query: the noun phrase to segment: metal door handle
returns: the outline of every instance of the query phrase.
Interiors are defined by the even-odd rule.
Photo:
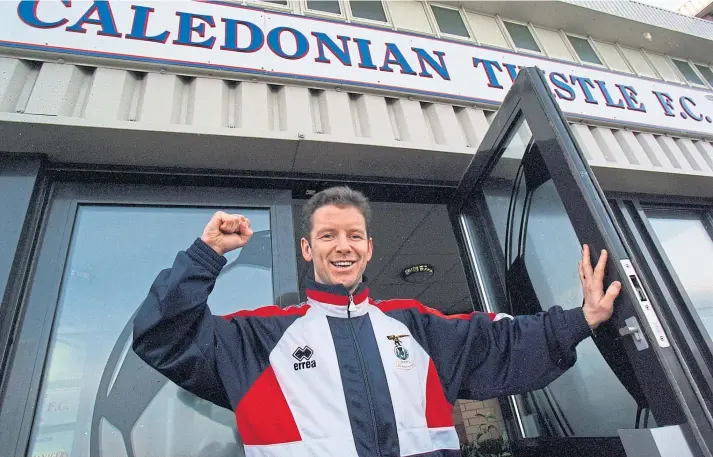
[[[643,332],[636,318],[637,317],[630,317],[625,320],[626,325],[627,326],[619,329],[619,334],[622,336],[632,335],[636,348],[640,351],[648,348],[649,346],[645,338],[644,337]]]

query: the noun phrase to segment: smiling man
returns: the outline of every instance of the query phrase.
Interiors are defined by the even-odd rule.
[[[610,318],[621,286],[617,281],[603,291],[605,250],[595,268],[591,266],[589,248],[584,245],[579,270],[585,297],[583,308],[565,310],[556,306],[536,315],[515,317],[482,313],[446,316],[411,299],[378,301],[371,297],[362,276],[374,250],[369,233],[372,212],[364,195],[343,186],[316,193],[304,207],[305,237],[300,241],[303,258],[313,264],[315,280],[307,280],[305,303],[283,309],[273,306],[238,312],[226,318],[212,315],[206,302],[225,261],[224,253],[246,246],[253,234],[247,217],[217,212],[191,247],[178,254],[172,267],[160,273],[135,318],[133,350],[144,360],[180,386],[201,397],[234,411],[247,456],[352,457],[460,457],[459,442],[451,417],[455,399],[486,399],[542,388],[564,373],[576,360],[575,346],[590,335],[589,331]]]

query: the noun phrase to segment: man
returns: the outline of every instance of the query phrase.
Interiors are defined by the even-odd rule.
[[[135,319],[133,347],[137,354],[175,383],[205,399],[235,411],[237,424],[248,456],[349,457],[402,456],[459,457],[459,441],[452,422],[452,408],[456,398],[485,399],[542,388],[566,371],[576,360],[575,346],[610,316],[621,285],[615,281],[604,294],[602,281],[607,254],[603,251],[596,268],[592,269],[588,247],[584,245],[579,270],[585,293],[584,307],[565,311],[558,307],[534,316],[495,316],[483,313],[446,316],[413,300],[373,301],[362,278],[374,248],[369,233],[371,211],[364,195],[342,186],[316,193],[303,208],[307,234],[301,241],[302,257],[313,265],[315,279],[306,284],[307,303],[282,309],[272,306],[222,317],[212,316],[206,301],[225,262],[223,254],[246,245],[252,234],[248,218],[217,212],[191,247],[177,255],[172,268],[160,272]]]

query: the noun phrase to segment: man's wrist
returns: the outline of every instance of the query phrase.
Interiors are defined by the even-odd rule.
[[[223,252],[221,248],[212,244],[202,237],[200,239],[205,245],[209,247],[217,254],[221,256],[225,256],[225,252]]]

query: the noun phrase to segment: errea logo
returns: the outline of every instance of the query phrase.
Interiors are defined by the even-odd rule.
[[[316,367],[316,361],[311,359],[314,353],[314,351],[308,346],[303,347],[305,348],[299,347],[294,351],[292,355],[298,362],[294,364],[294,369],[295,371],[303,369],[314,368]]]

